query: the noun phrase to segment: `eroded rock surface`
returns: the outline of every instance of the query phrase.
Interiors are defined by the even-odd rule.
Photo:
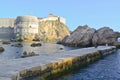
[[[86,25],[83,26],[79,26],[70,36],[66,36],[62,41],[63,44],[74,46],[85,46],[83,47],[87,46],[90,46],[92,43],[93,33],[94,35],[95,29],[91,28],[90,28]]]
[[[108,27],[104,27],[99,29],[94,33],[92,41],[93,44],[102,45],[109,44],[110,45],[114,45],[112,44],[116,42],[118,37],[114,31]]]
[[[72,46],[82,47],[93,46],[100,45],[104,45],[108,44],[106,45],[111,45],[120,46],[120,44],[117,40],[119,36],[120,38],[120,33],[118,32],[113,31],[111,28],[107,27],[103,27],[97,30],[94,29],[89,27],[86,25],[84,26],[80,26],[74,31],[73,32],[70,36],[66,36],[61,42],[58,43],[61,43],[65,45]]]
[[[52,41],[60,39],[63,39],[65,36],[70,35],[70,32],[67,26],[64,24],[56,20],[57,21],[51,21],[47,20],[49,21],[44,21],[39,23],[40,25],[38,30],[39,30],[38,34],[39,32],[38,36],[37,34],[35,38],[38,40],[43,41]]]

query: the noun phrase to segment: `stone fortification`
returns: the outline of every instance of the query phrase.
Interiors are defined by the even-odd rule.
[[[8,26],[13,27],[14,27],[14,24],[15,18],[0,18],[0,27],[10,27]]]
[[[15,21],[15,25],[14,30],[15,33],[17,38],[26,39],[24,38],[29,39],[27,38],[33,39],[35,34],[39,33],[38,32],[38,21],[37,17],[33,16],[18,16]]]
[[[44,18],[42,18],[38,21],[40,22],[45,21],[57,21],[57,20],[64,24],[66,24],[66,22],[65,18],[53,15],[54,14],[49,14],[48,17]]]
[[[41,37],[39,39],[43,40],[44,38],[48,38],[48,41],[51,37],[53,38],[49,40],[52,40],[61,39],[65,37],[66,35],[70,35],[69,30],[66,26],[65,23],[66,25],[66,20],[63,18],[58,16],[52,15],[54,14],[49,14],[48,17],[44,18],[37,17],[33,16],[17,16],[17,18],[16,19],[8,18],[4,18],[2,19],[1,17],[0,22],[0,34],[3,35],[2,33],[6,33],[4,34],[8,33],[13,35],[14,32],[14,37],[17,39],[21,39],[25,40],[25,39],[27,40],[35,38],[35,35],[37,35],[37,37]],[[45,34],[46,36],[43,35]]]
[[[5,40],[11,39],[14,38],[14,28],[12,27],[1,27],[0,30],[0,39]]]

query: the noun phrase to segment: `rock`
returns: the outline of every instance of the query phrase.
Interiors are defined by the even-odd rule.
[[[118,48],[120,48],[120,42],[114,42],[114,44],[112,44]]]
[[[38,56],[39,54],[34,53],[36,52],[31,52],[27,53],[26,51],[22,53],[24,54],[21,55],[22,58],[34,56]]]
[[[14,47],[12,46],[17,47],[22,47],[24,46],[20,43],[16,44],[10,46]]]
[[[10,44],[10,41],[3,41],[2,44]]]
[[[113,45],[113,43],[117,41],[117,37],[118,37],[114,31],[108,27],[104,27],[99,29],[94,33],[92,41],[93,46],[94,45],[104,45],[108,44],[109,45]]]
[[[31,47],[38,47],[43,45],[40,43],[33,43],[32,42]]]
[[[4,48],[2,47],[0,47],[0,52],[3,52],[4,50]]]
[[[84,26],[80,26],[75,30],[72,32],[70,36],[66,36],[63,40],[58,42],[59,43],[61,43],[65,45],[74,46],[84,47],[89,46],[95,46],[95,47],[99,45],[107,45],[105,44],[112,45],[117,45],[115,46],[119,47],[119,43],[116,43],[118,38],[120,37],[120,33],[119,32],[115,32],[111,29],[108,27],[103,27],[97,30],[96,30],[92,28],[90,28],[86,25]]]
[[[63,39],[65,36],[70,35],[70,32],[67,26],[64,24],[56,20],[57,21],[51,21],[47,20],[49,21],[43,21],[39,23],[40,25],[38,31],[39,29],[38,35],[36,35],[34,40],[47,41],[53,41],[61,39]]]
[[[60,48],[60,50],[63,50],[63,48]]]
[[[72,32],[70,36],[66,36],[62,41],[62,44],[73,46],[78,46],[82,47],[91,46],[92,45],[92,41],[93,35],[95,31],[95,29],[91,28],[90,28],[86,25],[82,26],[79,26],[76,30]]]

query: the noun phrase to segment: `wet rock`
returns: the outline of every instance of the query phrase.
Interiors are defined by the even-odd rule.
[[[112,44],[118,48],[120,48],[120,42],[114,42],[116,43]]]
[[[39,54],[34,53],[36,52],[28,52],[28,54],[25,50],[25,52],[23,52],[21,56],[22,58],[34,56],[38,56]]]
[[[4,48],[2,47],[0,47],[0,52],[3,52],[4,50]]]
[[[20,43],[19,43],[15,46],[18,47],[22,47],[24,46]]]
[[[22,47],[24,46],[20,43],[16,44],[10,46],[18,47]]]
[[[60,50],[63,50],[63,48],[60,48]]]
[[[10,44],[10,41],[3,41],[2,44]]]
[[[43,45],[40,43],[33,43],[32,42],[31,47],[38,47]]]

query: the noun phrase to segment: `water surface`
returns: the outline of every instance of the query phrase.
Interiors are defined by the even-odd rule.
[[[52,43],[42,43],[42,46],[38,47],[33,47],[29,46],[34,42],[24,42],[20,43],[23,44],[23,47],[15,47],[10,45],[18,44],[20,42],[12,42],[12,43],[7,45],[5,44],[0,43],[0,46],[4,47],[5,51],[1,53],[0,54],[0,60],[2,58],[7,59],[11,59],[20,58],[22,53],[25,51],[30,52],[34,52],[40,55],[49,54],[51,54],[61,52],[71,50],[76,48],[64,46],[59,44],[54,43],[50,42]],[[62,50],[59,48],[64,48]]]
[[[118,51],[113,54],[110,55],[94,63],[82,69],[79,69],[78,71],[68,75],[65,75],[65,76],[58,79],[59,80],[120,80],[120,48]]]

